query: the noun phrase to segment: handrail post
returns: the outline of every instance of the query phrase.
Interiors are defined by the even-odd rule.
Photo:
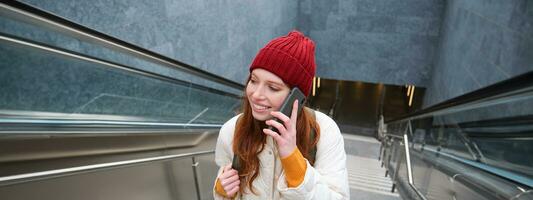
[[[392,157],[393,157],[395,153],[396,155],[396,150],[395,146],[396,148],[395,139],[393,138],[391,138],[392,140],[390,148],[391,148],[389,152],[389,154],[387,158],[385,169],[386,169],[385,177],[387,177],[389,173],[390,161],[391,163]]]
[[[194,179],[196,191],[197,197],[198,200],[201,200],[200,186],[199,185],[197,174],[197,169],[199,164],[196,160],[194,156],[192,158],[192,166]]]
[[[410,161],[409,146],[408,137],[406,132],[403,136],[404,140],[405,153],[407,169],[408,174],[408,178],[409,184],[413,184],[412,170]],[[410,127],[410,122],[408,123],[409,127]]]
[[[393,176],[392,183],[392,185],[391,192],[394,193],[396,185],[397,185],[397,181],[400,167],[401,162],[404,160],[404,153],[405,152],[401,151],[399,153],[399,160],[397,161]],[[401,140],[400,143],[399,141],[400,145],[399,149],[400,147],[401,149]]]

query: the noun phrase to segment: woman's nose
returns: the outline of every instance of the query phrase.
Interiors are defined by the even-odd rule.
[[[263,86],[258,86],[255,88],[256,89],[252,91],[252,97],[255,99],[263,99],[264,97]]]

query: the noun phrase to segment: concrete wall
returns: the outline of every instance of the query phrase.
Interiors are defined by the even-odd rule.
[[[328,1],[318,0],[301,0],[299,11],[299,27],[314,39],[317,44],[317,70],[318,76],[333,79],[350,80],[401,85],[410,84],[420,86],[427,86],[436,48],[439,38],[439,32],[444,1],[440,0],[332,0]]]
[[[518,75],[533,70],[533,2],[528,0],[494,0],[490,1],[480,0],[448,0],[446,4],[443,27],[439,44],[438,56],[435,60],[435,64],[431,78],[431,82],[427,90],[424,103],[426,107]]]
[[[336,79],[361,81],[402,85],[407,84],[426,86],[439,34],[440,21],[443,4],[442,0],[410,0],[401,2],[389,0],[346,0],[324,1],[312,0],[290,1],[173,1],[169,0],[151,1],[127,1],[123,0],[107,1],[51,1],[23,0],[26,2],[105,33],[211,72],[241,82],[246,78],[247,68],[259,48],[271,39],[285,34],[292,29],[297,28],[309,35],[317,44],[318,76]]]
[[[248,0],[226,1],[218,0],[214,1],[156,0],[152,1],[130,0],[115,0],[77,1],[63,0],[53,1],[31,0],[22,0],[25,2],[102,32],[194,66],[239,82],[243,82],[247,76],[249,64],[259,49],[268,41],[275,37],[285,34],[296,27],[297,7],[297,1],[269,0],[246,1]],[[165,69],[152,69],[157,72],[166,74]]]

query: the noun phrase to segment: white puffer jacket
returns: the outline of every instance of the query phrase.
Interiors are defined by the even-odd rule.
[[[349,189],[346,165],[346,156],[343,138],[337,125],[331,118],[321,112],[315,111],[317,121],[320,127],[320,136],[317,148],[316,161],[312,167],[307,161],[307,168],[304,180],[298,187],[292,188],[288,188],[285,180],[285,176],[280,159],[277,153],[277,148],[272,138],[268,136],[264,150],[259,154],[260,164],[260,170],[259,175],[252,184],[258,195],[255,195],[248,190],[248,193],[240,195],[235,199],[271,199],[310,200],[349,199]],[[224,124],[220,131],[216,147],[215,157],[215,161],[219,167],[218,175],[220,175],[224,166],[232,163],[233,155],[232,146],[235,127],[238,116],[235,116]],[[213,191],[215,199],[225,199],[214,191]]]

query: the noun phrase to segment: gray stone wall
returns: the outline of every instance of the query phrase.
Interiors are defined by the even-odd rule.
[[[424,108],[452,98],[521,74],[533,70],[533,2],[528,0],[494,0],[490,1],[480,0],[448,0],[446,4],[443,26],[438,52],[431,78],[424,102]]]
[[[317,76],[334,79],[350,80],[401,85],[410,84],[424,87],[429,84],[428,79],[435,54],[435,50],[439,39],[439,32],[444,1],[440,0],[332,0],[328,1],[318,0],[301,0],[299,11],[299,27],[314,39],[317,45]]]
[[[242,83],[247,76],[249,64],[259,49],[267,42],[273,38],[285,34],[296,27],[297,18],[297,1],[265,0],[249,1],[245,0],[227,1],[216,1],[156,0],[152,1],[130,0],[106,0],[84,1],[59,0],[55,1],[30,0],[22,0],[25,2],[81,24],[188,64]],[[159,73],[167,73],[165,69],[156,68],[150,69]]]
[[[23,0],[25,2],[126,41],[238,82],[243,82],[247,76],[247,68],[256,53],[266,42],[296,28],[310,36],[317,44],[317,76],[328,78],[400,85],[409,84],[427,88],[424,103],[426,107],[528,71],[533,70],[533,7],[531,1],[525,0],[460,1],[428,0],[334,0],[328,1],[310,0],[288,1],[277,0],[273,1],[173,1],[169,0],[141,1],[116,0],[78,1],[59,0],[55,1]],[[192,78],[164,67],[136,60],[77,40],[4,19],[0,19],[0,27],[6,32],[79,52],[131,65],[135,67],[181,79],[188,80]]]
[[[324,1],[312,0],[290,1],[200,1],[128,1],[124,0],[106,1],[49,1],[23,0],[26,2],[95,29],[189,64],[236,81],[243,82],[247,73],[246,69],[260,47],[273,38],[285,34],[296,27],[308,35],[317,42],[317,75],[322,77],[345,80],[351,80],[402,85],[407,83],[426,87],[439,34],[440,21],[443,4],[442,0],[412,0],[404,1],[382,0],[346,0]]]

